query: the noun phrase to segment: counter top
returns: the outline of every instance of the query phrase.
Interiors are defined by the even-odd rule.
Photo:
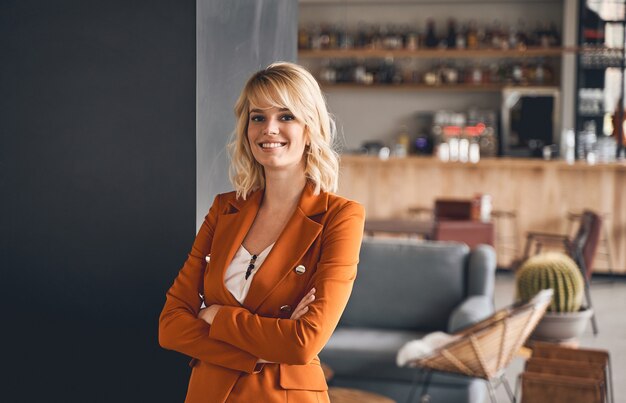
[[[571,165],[561,159],[550,160],[523,158],[499,157],[501,158],[483,158],[477,164],[456,162],[443,162],[434,157],[428,156],[391,157],[386,160],[381,159],[375,156],[352,154],[342,154],[341,157],[342,162],[351,163],[386,164],[390,165],[401,164],[431,165],[435,164],[443,168],[447,167],[454,168],[463,167],[467,169],[489,167],[502,167],[513,168],[534,169],[557,168],[563,170],[607,170],[626,171],[626,161],[610,163],[598,163],[592,165],[580,160]]]

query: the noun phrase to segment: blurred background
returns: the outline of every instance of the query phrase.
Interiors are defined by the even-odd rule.
[[[340,128],[339,146],[344,154],[340,194],[362,201],[373,218],[405,217],[409,208],[430,208],[437,196],[473,197],[475,193],[495,194],[493,206],[518,211],[526,202],[515,193],[499,197],[495,188],[506,186],[507,178],[478,174],[488,186],[473,181],[464,188],[458,176],[440,189],[420,181],[417,172],[429,176],[445,161],[459,162],[459,140],[467,140],[467,161],[496,174],[499,161],[529,161],[531,172],[544,160],[562,163],[623,165],[623,52],[612,51],[624,43],[623,2],[559,0],[437,1],[224,0],[78,1],[6,0],[0,3],[0,238],[0,259],[5,373],[1,397],[6,402],[58,401],[71,402],[182,401],[189,374],[186,357],[158,348],[157,321],[167,290],[183,263],[214,194],[230,190],[226,145],[234,126],[233,103],[249,75],[276,60],[299,61],[319,78]],[[626,252],[622,210],[623,178],[594,191],[597,208],[612,215],[613,252],[617,265],[603,271],[625,273]],[[558,197],[576,192],[575,182],[568,189],[546,194],[549,207],[543,221],[520,210],[517,237],[529,229],[551,228],[567,208],[582,208],[586,201],[573,196],[564,208]],[[379,163],[415,155],[413,168]],[[461,178],[467,178],[467,164],[457,166]],[[400,201],[401,210],[391,210],[389,201]],[[506,270],[514,255],[498,262]],[[526,190],[540,181],[530,177]],[[582,171],[568,171],[575,180]],[[594,185],[597,178],[585,176]]]

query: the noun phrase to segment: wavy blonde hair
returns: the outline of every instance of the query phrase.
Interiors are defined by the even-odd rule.
[[[285,62],[277,62],[256,73],[248,80],[237,101],[234,109],[237,121],[232,140],[228,146],[231,158],[229,173],[230,179],[236,191],[237,197],[245,198],[251,191],[265,187],[264,167],[254,159],[247,136],[250,105],[268,105],[279,108],[287,108],[301,122],[305,124],[304,132],[310,144],[306,149],[305,174],[308,180],[314,184],[316,195],[321,191],[330,192],[336,191],[338,179],[339,156],[333,148],[336,133],[335,124],[329,113],[318,83],[307,70],[296,64]]]

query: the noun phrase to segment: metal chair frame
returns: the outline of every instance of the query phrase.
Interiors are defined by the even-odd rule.
[[[609,265],[606,268],[609,274],[613,274],[615,265],[612,252],[610,232],[607,223],[610,218],[610,213],[604,213],[601,215],[603,222],[601,236],[596,254],[596,256],[604,256],[604,260]],[[567,229],[566,233],[571,236],[574,227],[574,223],[579,222],[583,218],[583,213],[567,212]]]

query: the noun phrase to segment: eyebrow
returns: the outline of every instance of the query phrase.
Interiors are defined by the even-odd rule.
[[[250,110],[249,113],[263,113],[264,111],[265,110],[255,108]],[[287,108],[281,108],[280,107],[279,112],[288,112],[291,111]]]

